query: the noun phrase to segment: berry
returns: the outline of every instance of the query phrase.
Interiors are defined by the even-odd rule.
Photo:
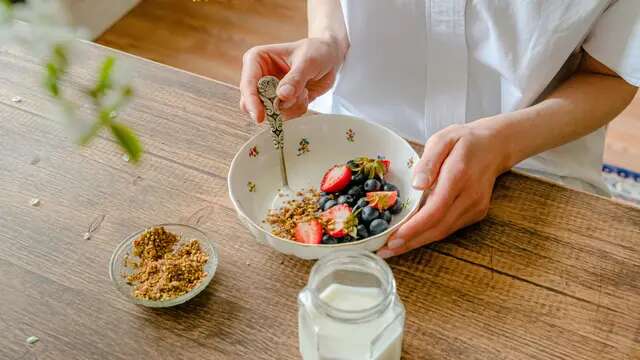
[[[321,209],[323,209],[326,203],[330,200],[331,200],[331,197],[324,195],[326,196],[321,196],[318,201],[318,207]]]
[[[372,237],[379,234],[385,231],[389,228],[389,225],[385,220],[381,219],[374,219],[369,226],[369,230]]]
[[[349,195],[340,195],[337,200],[338,204],[346,204],[350,206],[352,206],[355,204],[355,200],[353,196]]]
[[[388,173],[390,165],[390,161],[382,159],[372,159],[365,157],[361,157],[354,160],[353,161],[351,168],[355,173],[362,173],[365,178],[372,179],[376,177],[379,179],[383,179],[386,173]]]
[[[392,207],[396,204],[398,196],[396,191],[379,191],[375,192],[367,192],[367,199],[370,205],[375,208],[382,211]]]
[[[403,209],[403,207],[402,203],[398,199],[394,205],[389,209],[391,213],[391,214],[396,215],[400,213]]]
[[[338,239],[329,235],[330,234],[325,234],[322,238],[322,244],[325,244],[329,245],[336,244],[338,243]]]
[[[380,190],[381,186],[381,184],[378,180],[374,179],[368,179],[364,184],[364,190],[367,192],[374,192]]]
[[[363,220],[364,221],[368,223],[378,218],[380,214],[378,210],[370,206],[365,206],[367,207],[364,207],[361,213],[362,214],[361,216]]]
[[[357,235],[358,239],[363,239],[369,237],[369,233],[367,228],[366,226],[361,224],[362,225],[358,225],[357,230]]]
[[[382,219],[386,221],[387,223],[391,223],[392,219],[392,215],[389,210],[385,210],[382,215]]]
[[[327,201],[326,201],[322,209],[325,211],[326,211],[335,206],[336,204],[337,206],[337,201],[332,199]]]
[[[332,236],[337,238],[341,238],[347,235],[356,235],[358,221],[355,215],[353,215],[351,208],[346,204],[339,204],[322,213],[321,216],[325,223],[327,228],[327,233]]]
[[[321,191],[326,192],[333,193],[338,192],[348,186],[351,180],[352,175],[352,171],[348,166],[344,165],[336,165],[327,171],[322,178],[320,187]]]
[[[310,221],[297,224],[294,232],[296,241],[307,244],[319,244],[322,239],[322,232],[323,234],[322,226],[319,221],[314,219]]]
[[[352,180],[351,178],[352,183],[356,184],[360,184],[364,183],[366,179],[367,179],[365,174],[361,172],[359,172],[352,175]]]
[[[358,198],[359,198],[366,194],[365,193],[364,188],[360,185],[354,185],[349,189],[347,193],[357,199]]]
[[[340,239],[340,243],[347,243],[352,242],[356,240],[355,238],[349,235],[347,235]]]
[[[368,206],[368,202],[366,198],[364,197],[363,197],[359,199],[353,209],[353,211],[356,211],[358,209],[362,209],[367,206]]]
[[[383,191],[393,191],[397,192],[397,195],[400,196],[400,193],[398,189],[394,184],[386,182],[383,186]]]

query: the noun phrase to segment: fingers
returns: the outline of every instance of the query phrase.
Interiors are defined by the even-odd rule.
[[[262,69],[260,65],[260,48],[253,48],[246,52],[243,58],[243,64],[241,73],[240,88],[241,95],[240,104],[240,108],[244,111],[250,114],[251,118],[255,121],[259,123],[264,120],[264,108],[257,91],[257,85],[258,81],[263,75]]]
[[[305,87],[297,98],[287,103],[281,103],[279,108],[283,118],[287,120],[301,116],[307,112],[309,101],[309,94],[307,89]]]
[[[425,145],[423,155],[414,168],[413,174],[414,174],[412,185],[415,188],[423,190],[429,189],[435,182],[438,176],[441,167],[444,161],[451,151],[457,142],[458,138],[445,129],[431,136]]]
[[[279,98],[286,103],[291,102],[299,98],[302,93],[306,88],[307,82],[315,77],[320,71],[320,67],[312,58],[306,49],[307,48],[301,48],[292,55],[291,60],[291,68],[283,78],[282,78],[276,91]]]
[[[425,205],[412,217],[404,224],[391,236],[390,240],[399,239],[398,242],[406,242],[420,235],[424,230],[432,227],[443,220],[445,216],[449,213],[452,205],[461,192],[462,188],[464,174],[461,169],[465,169],[458,155],[453,152],[444,162],[439,178],[433,190],[427,199]]]
[[[378,250],[378,255],[384,258],[395,256],[402,254],[427,244],[441,240],[452,233],[457,229],[456,225],[458,221],[463,214],[466,207],[466,202],[461,198],[457,198],[445,217],[442,221],[429,228],[424,228],[417,236],[406,241],[398,238],[389,241],[386,246]]]

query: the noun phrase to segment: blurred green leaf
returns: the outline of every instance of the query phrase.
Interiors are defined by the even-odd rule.
[[[117,123],[112,123],[110,126],[113,134],[121,146],[127,153],[132,162],[136,163],[140,158],[142,154],[142,147],[137,137],[134,132],[124,125]]]
[[[59,97],[58,76],[58,70],[55,64],[50,62],[46,64],[46,69],[47,71],[45,79],[45,86],[51,95],[55,97]]]
[[[115,64],[115,57],[109,56],[104,60],[100,69],[99,76],[95,87],[91,90],[89,94],[95,99],[99,99],[105,95],[106,91],[112,87],[111,75]]]
[[[59,75],[63,75],[66,71],[69,63],[65,47],[61,44],[56,44],[53,49],[52,62],[58,67]]]
[[[101,122],[100,121],[96,121],[92,126],[87,133],[82,136],[78,141],[79,144],[83,146],[87,145],[98,133],[105,125]]]

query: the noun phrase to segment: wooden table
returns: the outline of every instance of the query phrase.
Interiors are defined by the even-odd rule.
[[[137,98],[121,117],[139,133],[147,151],[139,167],[126,162],[108,134],[99,137],[86,149],[76,148],[50,109],[50,101],[40,88],[41,69],[37,61],[18,48],[7,45],[0,47],[0,359],[136,359],[141,358],[200,359],[298,359],[296,294],[305,284],[312,263],[285,256],[256,243],[238,221],[227,193],[225,178],[231,158],[244,141],[260,130],[238,111],[237,88],[119,53],[120,61],[131,66]],[[640,359],[640,210],[515,174],[507,174],[498,180],[490,213],[486,221],[461,231],[442,242],[390,260],[407,313],[404,359]],[[218,243],[222,261],[209,288],[187,304],[170,309],[154,310],[129,304],[113,288],[106,271],[111,253],[124,236],[142,227],[162,222],[185,222],[196,224]],[[77,49],[82,58],[76,62],[69,82],[76,98],[103,56],[114,51],[82,42]],[[105,217],[89,241],[82,238],[91,223]],[[38,336],[41,341],[29,346],[25,341],[28,336]],[[30,206],[31,198],[41,199],[38,207]],[[14,95],[24,98],[21,103],[12,102]],[[35,155],[41,159],[37,164],[30,164]]]

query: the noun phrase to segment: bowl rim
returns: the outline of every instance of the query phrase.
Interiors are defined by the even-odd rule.
[[[234,197],[231,191],[231,178],[236,164],[244,153],[246,148],[251,146],[259,136],[271,132],[265,128],[253,136],[244,143],[235,155],[229,167],[227,178],[228,195],[239,215],[246,219],[249,224],[265,235],[297,246],[308,247],[335,248],[348,247],[356,245],[360,245],[389,234],[395,230],[417,212],[424,197],[424,190],[416,190],[418,199],[408,213],[395,224],[383,232],[374,236],[352,242],[337,244],[307,244],[274,235],[260,226],[247,215],[239,202]],[[365,122],[369,125],[375,126],[397,138],[409,148],[413,155],[419,158],[419,154],[411,146],[407,140],[390,129],[380,124],[368,121],[363,118],[351,115],[337,114],[307,114],[289,121],[310,121],[309,119],[317,117],[339,117],[355,119],[355,120]]]
[[[149,226],[131,233],[118,243],[110,258],[109,265],[109,276],[114,286],[120,295],[130,302],[136,304],[156,308],[170,307],[184,303],[196,296],[207,287],[215,275],[219,262],[219,255],[218,250],[213,241],[209,239],[205,232],[191,225],[176,223],[162,223]],[[197,233],[201,236],[201,242],[211,249],[211,253],[209,257],[208,263],[211,262],[210,270],[205,278],[201,281],[199,285],[188,292],[175,298],[167,300],[150,300],[138,299],[130,294],[125,293],[124,288],[120,286],[116,278],[115,270],[116,260],[119,254],[136,238],[145,231],[156,227],[171,227],[186,228]]]

